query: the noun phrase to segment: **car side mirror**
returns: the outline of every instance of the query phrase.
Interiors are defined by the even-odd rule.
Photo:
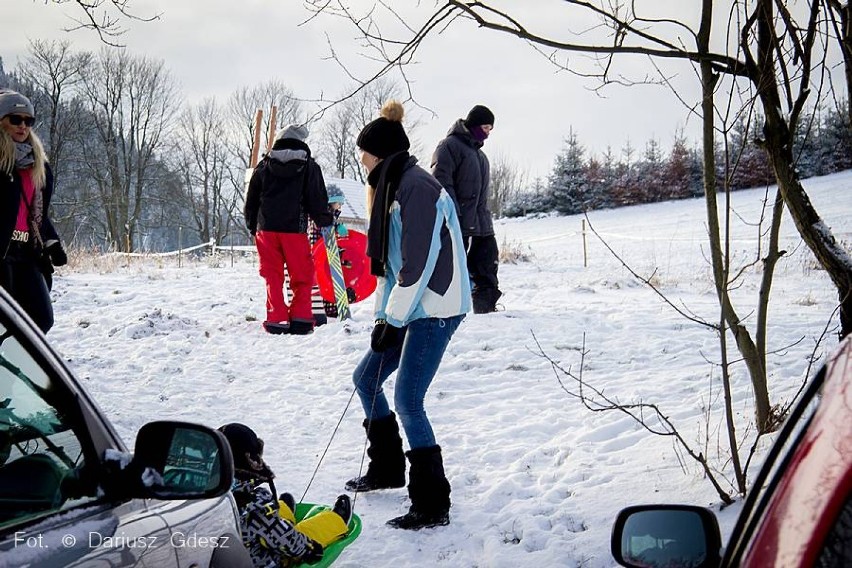
[[[221,496],[232,488],[234,475],[233,460],[229,443],[222,433],[205,426],[184,422],[168,421],[156,421],[144,425],[137,434],[133,458],[127,470],[135,475],[140,475],[141,491],[145,497],[160,499],[197,499]]]
[[[638,568],[675,567],[704,568],[717,567],[720,563],[721,535],[715,515],[706,508],[683,505],[641,505],[626,508],[619,513],[613,526],[611,545],[612,556],[619,565]]]

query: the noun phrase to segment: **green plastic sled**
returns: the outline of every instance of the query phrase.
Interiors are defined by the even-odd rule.
[[[331,544],[325,548],[322,559],[318,562],[310,564],[306,563],[299,563],[296,568],[324,568],[330,566],[347,546],[353,542],[361,533],[362,525],[361,521],[357,514],[353,514],[348,525],[349,529],[348,533],[341,539]],[[322,505],[307,503],[297,503],[295,509],[294,514],[298,521],[308,518],[324,510],[331,509],[326,505]]]

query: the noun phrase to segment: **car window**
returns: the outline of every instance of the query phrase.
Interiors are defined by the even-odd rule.
[[[48,512],[63,509],[90,500],[81,477],[84,467],[84,452],[79,433],[84,431],[65,389],[59,389],[47,373],[11,332],[0,323],[0,528]]]
[[[852,498],[847,498],[846,502],[838,517],[827,536],[816,565],[819,568],[844,568],[852,566]]]

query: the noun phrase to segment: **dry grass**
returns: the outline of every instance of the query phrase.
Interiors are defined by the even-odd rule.
[[[218,258],[222,255],[213,255],[208,252],[200,254],[196,252],[183,255],[163,256],[154,254],[146,255],[128,255],[117,252],[103,252],[98,250],[85,248],[69,248],[67,252],[68,256],[68,263],[65,269],[75,272],[83,272],[106,273],[135,268],[148,268],[159,269],[197,263],[203,263],[214,266],[229,262],[229,258]]]
[[[523,262],[529,262],[534,258],[534,254],[529,246],[516,242],[508,242],[505,237],[500,247],[498,259],[500,263],[513,264],[517,264]]]

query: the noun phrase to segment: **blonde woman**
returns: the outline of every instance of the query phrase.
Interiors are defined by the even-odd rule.
[[[40,141],[33,129],[35,118],[33,105],[28,98],[14,91],[4,90],[0,92],[0,284],[21,306],[44,333],[53,326],[54,318],[49,292],[49,278],[54,266],[64,265],[68,260],[48,215],[53,189],[52,173]]]
[[[366,417],[364,424],[368,438],[370,463],[366,474],[346,482],[347,489],[358,492],[405,486],[405,456],[410,463],[408,492],[411,505],[408,513],[387,522],[392,527],[411,530],[449,524],[450,486],[444,472],[442,454],[424,408],[425,395],[438,370],[446,347],[471,305],[470,286],[463,241],[455,205],[446,190],[408,154],[410,144],[401,122],[404,110],[400,103],[391,99],[381,108],[381,116],[365,126],[356,141],[368,176],[369,209],[368,250],[372,271],[378,278],[375,312],[376,321],[369,348],[352,376]],[[393,414],[382,387],[391,374],[396,371]],[[404,454],[396,414],[400,419],[410,450]]]

